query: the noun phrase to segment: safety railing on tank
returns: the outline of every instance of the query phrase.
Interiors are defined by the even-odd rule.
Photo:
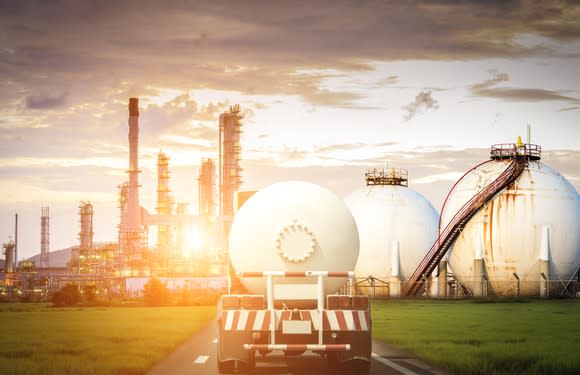
[[[541,157],[541,146],[534,144],[524,144],[518,145],[512,143],[508,144],[498,144],[492,145],[490,153],[490,157],[493,159],[505,159],[512,158],[516,155],[522,156],[526,156],[530,160],[539,160]]]
[[[523,154],[519,154],[518,148],[515,144],[511,144],[511,153],[513,160],[507,168],[492,182],[481,191],[464,204],[452,218],[449,223],[439,235],[437,239],[429,251],[410,278],[408,283],[403,291],[403,295],[415,295],[424,284],[424,279],[430,275],[456,238],[457,238],[459,229],[463,228],[467,222],[477,211],[486,202],[505,187],[515,180],[525,168],[527,164],[526,149]]]
[[[367,186],[372,185],[393,185],[408,186],[408,173],[407,169],[395,168],[391,168],[379,169],[373,168],[375,169],[368,169],[365,174],[365,180]]]

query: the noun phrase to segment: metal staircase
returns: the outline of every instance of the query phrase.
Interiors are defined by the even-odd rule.
[[[436,268],[443,257],[452,246],[468,222],[482,206],[505,188],[515,181],[527,166],[529,160],[538,160],[540,151],[539,146],[527,144],[518,146],[514,144],[493,145],[491,152],[491,158],[496,160],[507,159],[512,160],[506,169],[494,180],[462,206],[443,230],[415,271],[409,279],[402,292],[402,296],[416,296],[423,288],[426,280]]]

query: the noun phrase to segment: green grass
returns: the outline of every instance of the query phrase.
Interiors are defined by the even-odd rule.
[[[4,375],[17,374],[79,374],[86,375],[109,374],[143,374],[157,362],[214,318],[216,312],[215,307],[116,307],[53,308],[46,304],[15,304],[0,304],[0,373]]]
[[[373,323],[373,336],[377,339],[394,345],[426,359],[440,368],[455,374],[580,374],[580,300],[498,300],[432,301],[402,300],[398,301],[373,301],[372,313]]]

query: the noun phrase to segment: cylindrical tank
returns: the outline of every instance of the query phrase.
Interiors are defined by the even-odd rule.
[[[573,276],[580,262],[580,196],[568,180],[557,171],[540,162],[538,153],[529,163],[517,180],[485,204],[470,220],[456,241],[449,254],[450,265],[456,278],[472,291],[479,281],[475,279],[474,259],[483,259],[485,274],[488,280],[488,293],[503,296],[510,295],[539,296],[542,272],[548,273],[551,295],[560,293],[564,284]],[[510,158],[498,157],[467,173],[455,186],[449,196],[442,212],[441,229],[451,220],[453,216],[466,202],[499,176],[511,162]],[[536,145],[525,145],[526,148]]]
[[[14,241],[10,240],[8,244],[3,244],[3,253],[5,256],[5,261],[4,272],[6,272],[10,273],[14,271],[15,255],[15,245]]]
[[[403,282],[412,274],[424,256],[436,239],[437,235],[439,215],[430,202],[423,196],[407,186],[407,170],[389,169],[382,171],[369,171],[365,174],[367,186],[352,192],[345,200],[355,219],[359,231],[360,245],[359,259],[356,265],[355,272],[357,278],[367,278],[372,277],[387,281],[396,276]],[[375,295],[386,294],[387,289],[379,287],[375,288]],[[380,178],[392,176],[399,178]]]
[[[351,213],[341,199],[326,189],[310,183],[297,181],[290,181],[275,184],[260,190],[245,202],[234,218],[229,237],[230,260],[235,272],[286,271],[353,271],[359,253],[359,241],[357,228]],[[241,280],[250,293],[265,294],[266,281],[262,278],[247,278]],[[345,283],[346,279],[326,278],[325,283],[325,293],[334,293]],[[290,284],[317,283],[315,278],[300,279],[287,278],[275,282]]]

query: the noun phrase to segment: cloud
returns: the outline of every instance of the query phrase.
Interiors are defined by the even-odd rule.
[[[411,120],[416,114],[428,110],[437,110],[439,107],[438,101],[434,99],[431,94],[433,92],[429,90],[430,91],[422,91],[416,96],[414,101],[408,105],[402,108],[407,112],[404,117],[404,120],[407,122]]]
[[[560,92],[551,90],[528,88],[519,88],[497,87],[498,84],[509,81],[509,74],[491,70],[493,77],[490,79],[480,83],[472,85],[470,89],[473,94],[480,97],[488,97],[513,102],[530,102],[553,101],[563,101],[575,104],[580,104],[580,99],[572,96],[565,95]]]
[[[399,82],[399,76],[393,75],[394,76],[390,76],[378,82],[377,85],[378,87],[387,86],[395,84]]]
[[[465,172],[448,172],[446,173],[436,174],[430,175],[415,179],[413,183],[420,184],[431,184],[435,182],[442,181],[457,181]]]
[[[557,40],[573,41],[580,39],[577,22],[578,4],[563,2],[544,2],[531,5],[527,2],[451,2],[443,0],[425,3],[316,1],[308,4],[308,14],[299,6],[285,2],[258,1],[240,2],[187,2],[167,1],[86,2],[70,1],[57,2],[23,1],[21,6],[2,4],[0,27],[4,51],[0,60],[0,77],[10,77],[29,93],[41,86],[51,88],[64,81],[73,82],[75,95],[92,90],[95,95],[121,81],[148,83],[157,87],[172,87],[182,89],[210,88],[218,90],[234,90],[249,94],[279,94],[298,95],[315,105],[356,107],[360,94],[346,91],[333,91],[320,85],[324,75],[296,76],[297,69],[334,69],[341,74],[372,69],[370,62],[404,60],[447,60],[537,55],[538,47],[521,46],[513,40],[521,34],[540,35]],[[389,76],[382,84],[389,85],[397,82],[397,76]]]
[[[580,110],[580,106],[572,106],[570,107],[566,107],[559,110],[563,112],[566,111],[576,111]]]
[[[61,94],[43,95],[31,95],[26,98],[26,107],[30,109],[51,109],[61,107],[67,103],[68,93],[65,92]]]
[[[299,147],[290,147],[285,145],[278,148],[266,148],[262,147],[259,149],[252,148],[243,150],[243,159],[250,163],[262,165],[270,165],[274,163],[286,167],[333,166],[365,166],[369,163],[382,165],[384,156],[388,153],[393,151],[392,147],[398,145],[398,142],[378,142],[374,143],[356,142],[347,143],[320,145],[306,145]]]
[[[357,150],[380,149],[387,147],[395,146],[399,144],[398,142],[388,142],[372,143],[355,142],[351,143],[339,144],[335,144],[320,146],[316,146],[313,151],[316,153],[324,154],[329,153],[349,151]]]

